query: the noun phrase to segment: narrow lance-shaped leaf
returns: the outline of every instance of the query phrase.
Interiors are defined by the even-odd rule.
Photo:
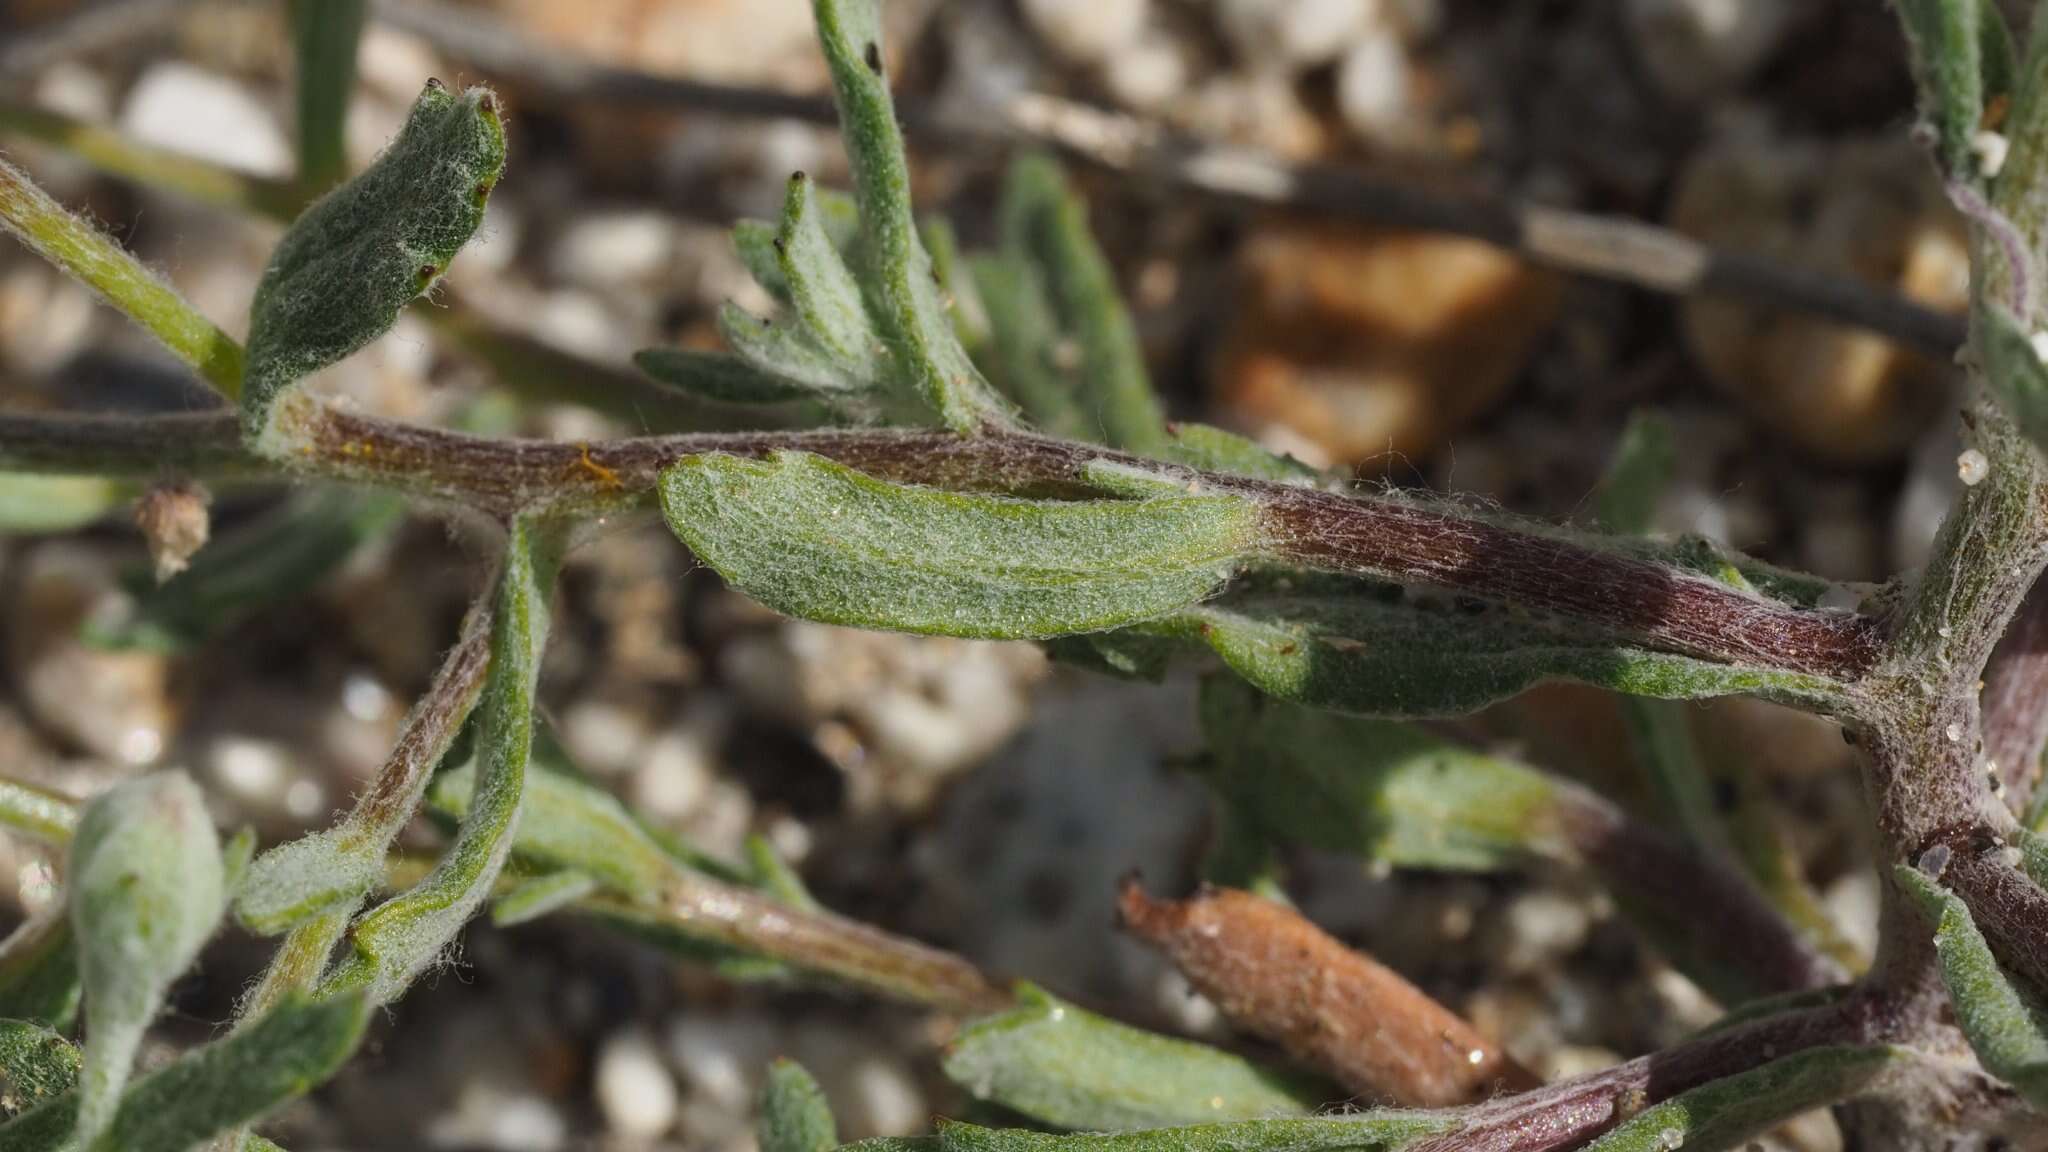
[[[1780,1059],[1748,1072],[1712,1082],[1648,1108],[1586,1146],[1587,1152],[1720,1152],[1741,1147],[1771,1129],[1803,1113],[1847,1100],[1872,1089],[1883,1075],[1911,1058],[1903,1049],[1880,1047],[1836,1047],[1815,1048]]]
[[[2022,433],[2037,445],[2048,445],[2048,367],[2022,322],[1994,301],[1980,301],[1975,313],[1974,333],[1982,359],[1983,373],[2000,402]]]
[[[305,377],[354,353],[391,328],[402,309],[431,286],[480,224],[488,194],[501,175],[505,159],[505,137],[494,96],[479,87],[459,95],[431,80],[414,106],[398,137],[368,169],[312,206],[285,232],[258,287],[252,307],[246,390],[242,398],[245,431],[259,450],[287,455],[293,445],[273,424],[273,410],[280,396]]]
[[[661,502],[672,531],[732,584],[780,612],[830,623],[931,634],[995,638],[1039,638],[1115,627],[1181,609],[1213,592],[1259,543],[1255,506],[1235,496],[1162,495],[1150,499],[1059,502],[956,493],[882,482],[810,454],[779,453],[762,462],[714,454],[686,458],[662,475]]]
[[[59,908],[41,913],[20,924],[0,946],[0,1017],[27,1020],[60,1030],[67,1030],[76,1014],[80,997],[80,975],[75,936],[67,910]]]
[[[1203,641],[1242,677],[1272,695],[1318,707],[1365,715],[1440,716],[1467,714],[1550,680],[1572,680],[1635,695],[1677,700],[1744,693],[1823,712],[1840,707],[1842,687],[1822,677],[1720,663],[1635,648],[1569,625],[1505,608],[1436,606],[1427,600],[1390,602],[1356,588],[1297,593],[1251,592],[1204,604],[1153,626],[1154,631]]]
[[[139,1080],[124,1095],[109,1127],[96,1140],[72,1142],[80,1098],[75,1092],[58,1097],[0,1129],[0,1152],[46,1152],[61,1148],[79,1148],[87,1152],[188,1152],[207,1138],[256,1121],[330,1077],[356,1048],[371,1013],[360,995],[349,994],[316,1001],[296,994],[248,1026],[185,1054]]]
[[[1080,1133],[1060,1135],[1017,1129],[990,1129],[962,1123],[941,1121],[938,1145],[945,1152],[1253,1152],[1395,1152],[1455,1127],[1459,1121],[1452,1114],[1381,1109],[1348,1116],[1262,1119],[1120,1133]],[[864,1152],[882,1152],[901,1146],[876,1140],[844,1146]]]
[[[137,483],[107,477],[49,475],[26,473],[0,473],[0,535],[27,535],[68,532],[83,527],[129,505],[139,490]]]
[[[817,28],[830,73],[858,196],[876,325],[897,365],[932,414],[953,431],[971,435],[988,423],[1008,423],[1008,411],[960,345],[936,288],[929,257],[919,238],[911,201],[907,161],[886,78],[879,0],[812,0]]]
[[[2037,1108],[2048,1109],[2048,1016],[2023,993],[2001,969],[1962,899],[1916,868],[1902,864],[1893,870],[1896,881],[1936,925],[1935,942],[1940,970],[1960,1027],[1987,1071],[2007,1082]]]
[[[1304,1077],[1261,1067],[1241,1057],[1204,1045],[1141,1031],[1068,1005],[1034,986],[1018,987],[1016,1008],[966,1025],[945,1053],[946,1076],[973,1095],[1057,1127],[1080,1130],[1126,1130],[1309,1113],[1342,1093]]]
[[[990,334],[983,356],[995,381],[1035,427],[1048,434],[1069,439],[1092,439],[1096,430],[1082,404],[1079,389],[1057,362],[1061,347],[1059,329],[1039,270],[1023,253],[1008,252],[977,254],[968,261],[968,269],[990,321]]]
[[[349,100],[355,81],[357,50],[365,15],[365,0],[291,0],[290,12],[297,68],[296,82],[298,181],[311,194],[322,193],[346,176],[345,126]]]
[[[71,847],[68,890],[70,912],[79,950],[88,1036],[80,1095],[78,1127],[84,1144],[98,1137],[112,1122],[143,1034],[160,1009],[169,986],[190,966],[220,919],[224,903],[221,851],[199,790],[183,773],[163,772],[119,784],[86,807]]]
[[[1954,177],[1968,179],[1976,175],[1970,147],[1983,110],[1982,16],[1978,8],[1987,0],[1899,0],[1898,7],[1920,86],[1923,113],[1936,135],[1937,151],[1945,170]]]
[[[0,1019],[0,1116],[13,1117],[71,1089],[77,1082],[81,1061],[79,1050],[61,1035],[38,1023],[19,1019]]]
[[[0,158],[0,226],[45,259],[96,292],[102,299],[134,320],[223,395],[233,400],[241,395],[244,366],[243,349],[109,237],[59,205],[13,165]]]
[[[487,898],[511,850],[526,779],[532,738],[534,697],[541,656],[549,629],[551,596],[561,543],[553,528],[520,518],[511,525],[492,623],[490,668],[482,693],[476,748],[481,770],[475,794],[456,840],[432,873],[414,887],[365,914],[349,933],[354,953],[323,986],[323,991],[364,987],[374,1005],[397,998],[419,973],[429,967]]]
[[[656,899],[664,881],[677,868],[677,862],[610,793],[561,771],[542,768],[539,756],[527,777],[513,849],[521,858],[554,870],[583,873],[608,888],[633,899]],[[445,815],[460,815],[474,803],[478,768],[473,762],[440,774],[433,782],[427,798],[431,808]]]
[[[1061,331],[1074,341],[1077,351],[1078,403],[1104,443],[1142,453],[1158,452],[1168,441],[1164,412],[1152,387],[1135,328],[1107,260],[1088,230],[1085,202],[1069,190],[1057,162],[1047,155],[1023,154],[1011,165],[1002,212],[1006,243],[1013,251],[1031,256],[1039,269]]]
[[[362,549],[388,537],[403,520],[407,506],[392,493],[317,488],[295,494],[273,510],[209,543],[183,572],[163,584],[139,576],[133,583],[138,600],[132,613],[120,621],[88,632],[88,639],[107,646],[175,652],[206,641],[266,611],[306,596]]]
[[[836,1124],[825,1096],[817,1083],[803,1067],[791,1060],[778,1059],[770,1067],[761,1095],[758,1140],[761,1152],[828,1152],[838,1146]]]
[[[572,870],[562,870],[519,881],[493,901],[490,920],[499,927],[511,927],[544,917],[570,907],[601,889],[600,883],[588,874]]]

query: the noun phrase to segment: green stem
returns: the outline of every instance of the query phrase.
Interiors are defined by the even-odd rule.
[[[38,188],[21,170],[0,159],[0,226],[40,255],[97,292],[107,302],[141,325],[231,401],[240,396],[244,352],[239,344],[198,313],[171,288],[147,270],[115,241],[65,209]]]
[[[291,0],[290,11],[297,61],[297,95],[299,183],[308,195],[318,195],[341,181],[348,174],[344,132],[350,92],[355,83],[357,50],[365,15],[365,0]]]
[[[78,802],[48,790],[20,781],[0,777],[0,825],[55,847],[68,846],[78,818]]]

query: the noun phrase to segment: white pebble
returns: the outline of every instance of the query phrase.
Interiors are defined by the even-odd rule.
[[[570,282],[593,287],[607,287],[648,282],[664,272],[673,262],[675,243],[674,226],[666,215],[651,211],[601,213],[577,219],[554,244],[549,267],[555,275]]]
[[[849,1126],[880,1136],[904,1136],[923,1130],[928,1120],[927,1103],[909,1070],[899,1061],[869,1054],[858,1061],[848,1075],[853,1095],[846,1109]]]
[[[1291,70],[1311,68],[1333,61],[1366,27],[1380,23],[1380,4],[1375,0],[1223,0],[1216,6],[1219,23],[1243,56]]]
[[[1125,106],[1142,111],[1157,110],[1169,104],[1184,92],[1189,74],[1188,62],[1179,44],[1167,37],[1148,37],[1104,63],[1104,78],[1111,92]]]
[[[1961,453],[1956,460],[1958,477],[1964,485],[1974,487],[1988,477],[1990,466],[1988,459],[1981,451],[1971,448]]]
[[[1023,0],[1021,7],[1033,30],[1057,52],[1074,62],[1093,63],[1104,61],[1137,39],[1146,26],[1149,16],[1149,0]]]
[[[1406,48],[1392,32],[1380,31],[1363,38],[1348,51],[1337,73],[1337,95],[1340,114],[1353,132],[1370,144],[1400,143],[1411,130],[1412,115],[1409,94],[1409,62]]]
[[[681,1020],[669,1031],[667,1051],[694,1097],[701,1097],[727,1110],[737,1111],[749,1108],[758,1088],[757,1078],[771,1056],[775,1038],[763,1021],[741,1016],[721,1018],[699,1016]]]
[[[663,734],[648,745],[639,770],[632,779],[631,798],[637,807],[657,820],[676,820],[688,815],[702,803],[713,782],[714,773],[710,751],[696,733],[678,729]]]
[[[562,715],[562,737],[580,768],[603,777],[622,774],[634,764],[647,744],[647,734],[640,718],[632,712],[615,704],[599,700],[582,700],[573,705]]]
[[[2037,359],[2048,365],[2048,330],[2032,333],[2028,340]]]
[[[1997,132],[1986,130],[1975,133],[1971,138],[1970,147],[1981,174],[1988,178],[1996,177],[2001,170],[2009,153],[2010,143],[2007,137]]]
[[[634,1030],[608,1040],[598,1059],[595,1076],[595,1094],[610,1129],[630,1139],[648,1140],[661,1136],[672,1128],[680,1105],[677,1088],[654,1045],[645,1034]]]
[[[121,120],[122,130],[140,141],[260,175],[285,177],[292,170],[292,151],[281,128],[262,102],[233,80],[175,60],[152,66],[130,90]]]
[[[243,800],[264,804],[273,801],[284,788],[288,753],[276,742],[240,736],[225,736],[216,741],[210,752],[208,766],[215,781],[228,792]]]

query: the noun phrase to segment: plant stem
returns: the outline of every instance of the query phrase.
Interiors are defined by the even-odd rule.
[[[296,51],[298,183],[310,195],[319,195],[348,175],[344,130],[350,93],[355,81],[358,43],[365,16],[365,0],[292,0],[289,9]]]
[[[136,141],[113,129],[44,109],[0,101],[0,130],[44,143],[82,159],[100,171],[148,187],[170,192],[203,204],[238,210],[288,223],[305,201],[304,195],[290,182],[258,176]]]
[[[231,401],[240,395],[243,358],[241,346],[202,316],[112,239],[53,201],[17,168],[0,159],[0,226],[41,256],[97,292],[107,302],[135,320]]]
[[[0,778],[0,826],[22,833],[45,844],[61,848],[69,843],[78,818],[79,802],[44,788],[13,779]]]
[[[1435,586],[1558,614],[1613,631],[1617,640],[1711,660],[1853,680],[1877,664],[1882,636],[1876,620],[1846,613],[1803,609],[1750,594],[1684,570],[1548,528],[1391,498],[1340,494],[1168,465],[1118,452],[1020,433],[960,437],[941,431],[834,430],[690,434],[584,443],[492,440],[347,413],[303,396],[287,398],[276,419],[295,445],[288,462],[266,465],[239,447],[233,416],[179,417],[179,423],[0,414],[0,470],[134,474],[181,468],[195,473],[279,471],[393,488],[497,514],[596,515],[647,503],[662,472],[683,457],[715,451],[753,457],[784,450],[810,451],[885,479],[940,487],[1100,496],[1084,479],[1088,464],[1107,461],[1260,502],[1274,559],[1325,571]]]
[[[2024,600],[1993,654],[1986,671],[1980,701],[1987,772],[1996,772],[2008,807],[2017,814],[2027,813],[2039,785],[2042,749],[2048,745],[2048,585],[2037,583]]]

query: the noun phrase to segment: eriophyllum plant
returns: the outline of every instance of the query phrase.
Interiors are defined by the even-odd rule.
[[[348,176],[339,141],[363,5],[296,2],[301,176],[269,186],[97,135],[82,154],[115,173],[290,220],[254,296],[245,349],[104,236],[0,162],[0,224],[150,332],[221,395],[217,410],[151,417],[0,413],[0,464],[17,484],[261,481],[295,486],[286,516],[211,545],[143,607],[161,634],[190,633],[266,594],[270,542],[388,523],[401,502],[496,525],[492,574],[379,776],[336,826],[259,852],[247,834],[221,843],[191,782],[172,772],[129,781],[83,806],[17,782],[0,786],[8,826],[66,849],[63,905],[0,946],[0,1150],[267,1148],[249,1126],[327,1078],[481,909],[504,924],[567,911],[629,926],[731,976],[818,979],[971,1017],[944,1057],[948,1075],[1032,1129],[941,1123],[938,1134],[873,1148],[1557,1152],[1732,1148],[1806,1110],[1832,1106],[1857,1149],[2043,1146],[2048,1139],[2048,806],[2037,783],[2048,722],[2048,596],[2029,597],[2048,553],[2048,18],[2016,38],[1991,0],[1899,0],[1933,154],[1974,232],[1974,306],[1963,361],[1980,396],[1961,417],[1975,465],[1927,565],[1867,597],[1691,539],[1642,537],[1669,455],[1668,428],[1646,417],[1625,436],[1595,531],[1574,531],[1394,493],[1365,493],[1215,428],[1166,422],[1110,270],[1056,166],[1028,155],[1011,169],[994,250],[962,255],[945,226],[914,214],[875,0],[813,0],[854,179],[850,196],[793,175],[780,220],[740,224],[733,239],[775,312],[720,316],[729,354],[654,348],[638,361],[664,387],[777,413],[768,432],[688,432],[582,444],[484,438],[363,415],[306,388],[308,378],[377,339],[459,257],[507,163],[504,124],[492,94],[428,83],[398,137],[368,170]],[[1119,1024],[820,907],[771,852],[722,863],[655,835],[536,736],[534,698],[555,574],[583,524],[647,507],[729,584],[785,614],[857,628],[1045,642],[1059,658],[1142,679],[1189,658],[1204,667],[1205,775],[1226,818],[1207,890],[1182,902],[1123,892],[1125,928],[1163,950],[1237,1027],[1285,1050],[1288,1069]],[[1397,867],[1486,871],[1563,865],[1602,882],[1654,946],[1731,1010],[1723,1022],[1671,1049],[1547,1084],[1394,973],[1326,937],[1287,906],[1272,848],[1303,843]],[[1716,801],[1670,702],[1742,693],[1838,720],[1859,748],[1884,894],[1877,954],[1865,958],[1833,932],[1739,780],[1734,811]],[[1652,828],[1580,786],[1445,741],[1409,721],[1469,713],[1552,679],[1620,692],[1668,822]],[[170,986],[227,917],[278,942],[273,962],[218,1038],[141,1074],[134,1057]],[[778,1064],[763,1103],[762,1146],[780,1152],[835,1147],[834,1120],[803,1069]],[[455,829],[433,860],[395,853],[397,834],[426,809]]]

